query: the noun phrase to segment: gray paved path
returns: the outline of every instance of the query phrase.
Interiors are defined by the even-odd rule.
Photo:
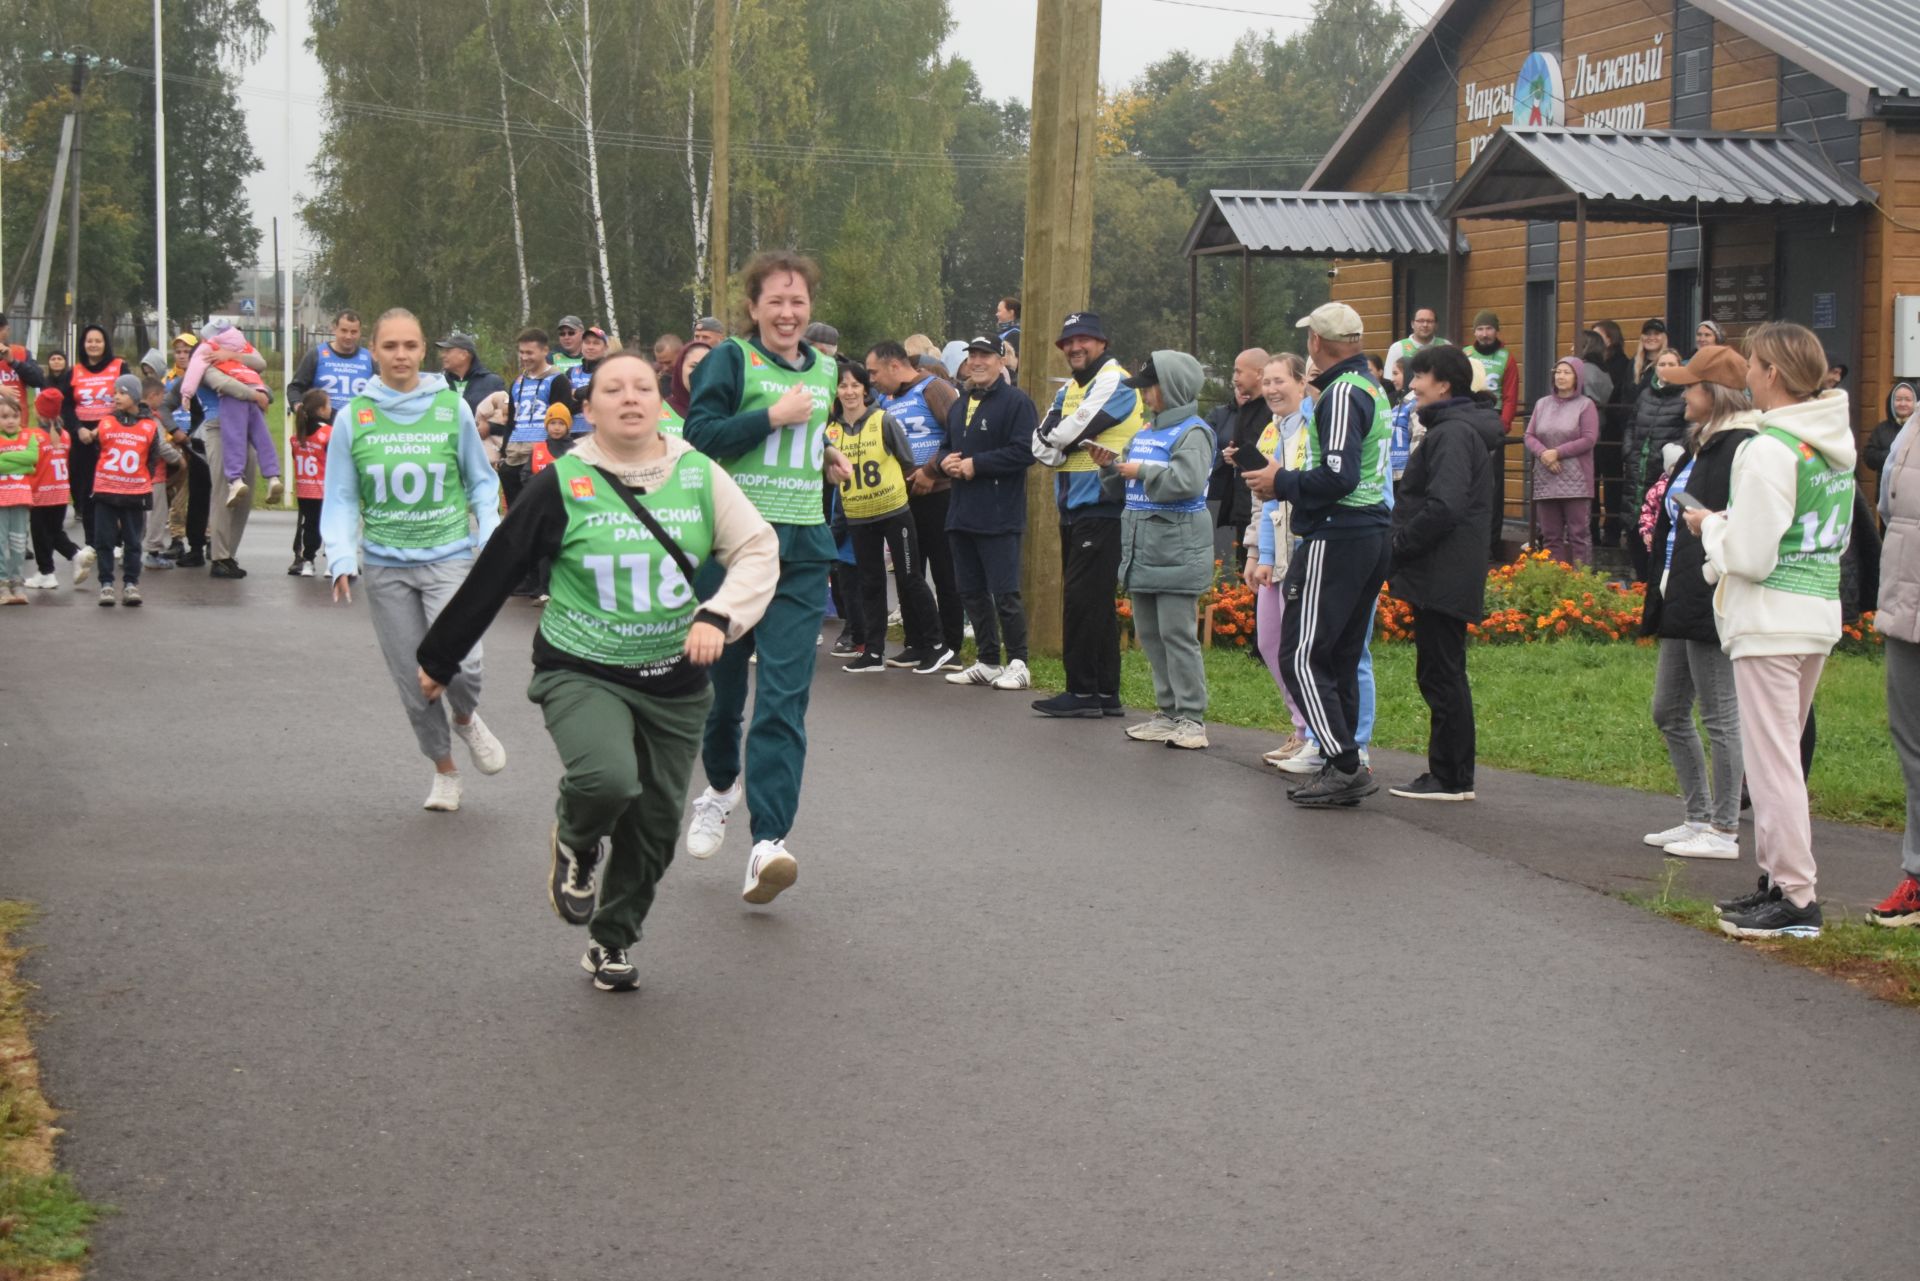
[[[817,687],[797,889],[764,912],[738,902],[744,830],[710,863],[676,862],[641,952],[645,990],[628,1000],[595,993],[575,965],[582,942],[544,903],[542,851],[557,763],[525,691],[532,610],[514,605],[488,641],[488,715],[513,755],[507,773],[471,782],[458,816],[420,812],[426,781],[359,608],[329,608],[322,583],[284,578],[283,520],[250,529],[245,583],[150,574],[148,610],[107,612],[72,594],[0,615],[0,776],[10,780],[0,891],[44,906],[35,960],[47,1085],[66,1113],[65,1160],[89,1193],[121,1208],[99,1233],[97,1281],[227,1278],[917,1278],[1914,1276],[1910,1102],[1920,1059],[1920,1018],[1593,893],[1654,871],[1632,840],[1664,801],[1488,772],[1478,806],[1418,808],[1382,797],[1354,814],[1298,815],[1253,763],[1265,740],[1227,731],[1206,755],[1127,744],[1114,723],[1042,723],[1015,696],[953,689],[902,673],[857,682],[825,668]],[[1866,899],[1893,865],[1889,836],[1824,831],[1844,894]]]

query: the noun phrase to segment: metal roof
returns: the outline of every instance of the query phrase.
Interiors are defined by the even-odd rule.
[[[1601,221],[1662,223],[1750,213],[1760,209],[1848,207],[1875,202],[1874,192],[1830,164],[1814,147],[1792,136],[1777,134],[1517,128],[1503,127],[1438,206],[1439,218],[1505,216],[1549,220],[1573,219],[1577,196],[1585,199],[1587,216]]]
[[[1334,192],[1212,190],[1185,242],[1184,255],[1246,251],[1258,256],[1386,258],[1406,255],[1447,253],[1447,233],[1428,200],[1412,195]]]
[[[1912,0],[1690,0],[1697,8],[1732,26],[1847,93],[1863,115],[1870,95],[1920,105],[1920,52],[1914,39],[1920,28],[1920,7]]]

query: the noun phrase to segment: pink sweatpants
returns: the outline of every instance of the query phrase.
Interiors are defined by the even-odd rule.
[[[1732,665],[1738,704],[1743,761],[1753,809],[1758,866],[1794,905],[1803,907],[1815,898],[1816,867],[1812,848],[1808,790],[1801,771],[1800,740],[1826,658],[1823,654],[1734,658]]]
[[[1281,675],[1279,653],[1285,608],[1285,601],[1280,585],[1260,586],[1256,592],[1256,647],[1281,693],[1296,733],[1306,734],[1306,724]]]

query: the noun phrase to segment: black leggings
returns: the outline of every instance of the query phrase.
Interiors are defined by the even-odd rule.
[[[32,507],[29,520],[32,548],[38,570],[43,575],[53,573],[55,552],[70,561],[81,549],[65,532],[64,526],[67,509],[65,504]]]
[[[317,555],[321,545],[320,520],[323,498],[297,498],[298,518],[294,535],[293,549],[296,559],[303,561],[312,561]]]

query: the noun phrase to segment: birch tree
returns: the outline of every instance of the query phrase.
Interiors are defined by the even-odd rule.
[[[514,147],[507,89],[507,77],[495,25],[493,0],[485,0],[485,20],[489,45],[496,72],[501,132],[507,162],[510,212],[519,295],[519,324],[524,327],[529,322],[532,310],[526,252],[524,225],[519,192],[518,165]]]

